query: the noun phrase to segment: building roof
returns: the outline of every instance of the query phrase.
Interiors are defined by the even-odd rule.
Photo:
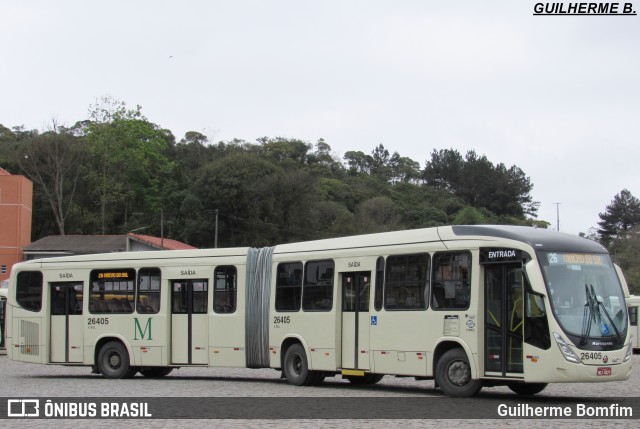
[[[5,175],[11,175],[10,173],[5,170],[1,167],[0,168],[0,176]]]
[[[49,236],[36,241],[25,247],[22,251],[26,254],[43,254],[52,255],[77,254],[75,255],[88,254],[105,253],[124,252],[131,249],[129,242],[130,240],[141,244],[149,248],[146,250],[172,250],[195,249],[194,247],[178,241],[169,239],[130,233],[126,235],[67,235]]]
[[[158,249],[171,250],[182,250],[195,249],[197,248],[189,245],[175,240],[139,234],[129,233],[127,235],[129,239],[145,244]]]
[[[125,235],[57,235],[55,236],[48,236],[34,242],[23,248],[24,253],[45,253],[76,254],[89,254],[100,253],[123,252],[127,250],[127,240]]]

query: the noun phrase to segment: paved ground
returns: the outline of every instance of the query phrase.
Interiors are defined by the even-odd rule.
[[[360,397],[443,397],[442,393],[434,387],[433,381],[416,381],[410,378],[385,377],[379,384],[369,387],[355,387],[339,377],[329,378],[320,387],[295,387],[280,378],[280,373],[270,369],[181,368],[163,379],[150,380],[139,376],[129,380],[107,380],[91,373],[88,367],[43,366],[10,361],[6,356],[0,355],[0,376],[1,396],[22,397],[60,397],[64,396],[83,397],[222,397],[339,397],[343,398]],[[338,420],[216,420],[212,421],[190,420],[148,420],[126,421],[119,420],[117,426],[150,427],[281,427],[422,427],[434,425],[441,427],[479,427],[480,420],[358,420],[354,421]],[[630,380],[624,382],[589,384],[559,384],[551,385],[539,395],[548,399],[550,403],[561,401],[565,398],[598,397],[640,397],[640,371],[635,370]],[[526,421],[527,427],[574,427],[578,426],[603,427],[640,427],[640,419],[631,421],[600,420]],[[65,427],[73,423],[73,427],[113,427],[114,422],[106,420],[93,421],[81,420],[70,421],[14,420],[11,427]],[[481,422],[497,427],[522,427],[522,420],[486,420]],[[480,396],[484,398],[512,394],[506,387],[483,389]],[[640,355],[634,355],[634,369],[640,365]]]

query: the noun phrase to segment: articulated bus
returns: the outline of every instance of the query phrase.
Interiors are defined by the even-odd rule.
[[[638,314],[640,307],[640,296],[634,295],[630,295],[628,302],[628,308],[632,340],[632,346],[635,352],[640,351],[639,339],[640,337],[640,327],[638,324]]]
[[[160,377],[181,366],[276,368],[293,385],[318,385],[328,376],[340,375],[355,384],[374,384],[387,375],[432,380],[447,396],[472,397],[484,386],[505,385],[518,394],[536,394],[552,382],[598,382],[624,380],[630,376],[632,349],[626,300],[630,296],[624,278],[603,247],[593,241],[548,230],[510,226],[450,226],[294,243],[265,248],[232,248],[203,250],[132,252],[63,257],[16,263],[11,274],[8,303],[7,353],[12,360],[44,364],[85,365],[108,378],[127,378],[139,373],[147,377]]]

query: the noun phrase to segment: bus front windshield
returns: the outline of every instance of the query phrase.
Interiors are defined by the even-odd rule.
[[[608,254],[561,253],[557,252],[542,252],[540,260],[546,281],[552,307],[558,321],[565,331],[580,338],[580,343],[585,345],[588,340],[607,338],[622,345],[626,333],[627,321],[627,312],[621,285]]]

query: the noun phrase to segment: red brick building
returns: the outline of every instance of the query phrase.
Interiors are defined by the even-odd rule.
[[[0,282],[8,280],[12,265],[23,260],[23,248],[31,243],[32,203],[33,186],[31,181],[24,176],[12,175],[0,167]]]

